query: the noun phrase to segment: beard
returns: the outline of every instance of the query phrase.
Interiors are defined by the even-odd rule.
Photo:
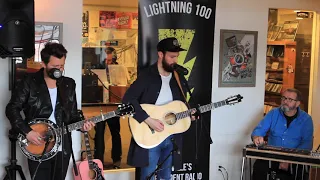
[[[291,106],[291,107],[285,104],[284,105],[280,105],[282,106],[280,107],[282,111],[287,112],[294,110],[296,107],[295,106]]]
[[[163,56],[162,62],[162,66],[165,71],[169,72],[173,72],[173,67],[169,65],[166,61],[164,57]]]
[[[50,77],[50,70],[52,70],[47,67],[45,69],[45,71],[47,76]]]

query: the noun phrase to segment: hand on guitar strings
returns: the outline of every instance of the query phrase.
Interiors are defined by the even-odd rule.
[[[33,130],[29,132],[26,137],[28,141],[34,144],[40,146],[38,145],[42,145],[46,142],[42,139],[46,138],[44,137],[39,133],[36,131]]]
[[[252,140],[253,138],[253,143],[257,146],[261,146],[266,144],[266,142],[265,142],[263,137],[261,136],[253,136]]]
[[[197,110],[195,109],[194,108],[191,112],[191,119],[192,121],[196,120],[200,118],[200,116]]]
[[[160,120],[149,117],[145,120],[143,121],[148,125],[150,125],[148,126],[158,132],[160,132],[164,130],[164,125]]]
[[[91,121],[86,121],[81,129],[81,131],[90,131],[95,125],[96,124]]]

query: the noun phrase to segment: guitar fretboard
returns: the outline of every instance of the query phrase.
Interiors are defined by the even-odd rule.
[[[72,132],[70,131],[81,129],[83,127],[84,123],[88,121],[92,121],[93,123],[97,123],[116,116],[115,112],[113,111],[105,114],[99,115],[101,116],[96,116],[92,118],[74,123],[73,123],[69,125],[64,127],[63,135],[64,134],[66,134],[68,132]],[[61,127],[60,129],[59,127],[58,131],[61,135]]]
[[[92,160],[93,158],[91,152],[90,144],[89,143],[89,139],[88,132],[84,132],[84,141],[86,149],[87,154],[87,158],[89,166],[90,169],[94,169],[94,165]]]
[[[199,107],[200,113],[202,113],[212,110],[212,109],[220,107],[226,105],[226,101],[224,99],[223,101],[219,101],[219,102],[212,103],[205,105]],[[191,115],[191,112],[197,110],[194,108],[192,109],[190,109],[186,111],[181,112],[176,114],[176,118],[177,120],[185,118]]]

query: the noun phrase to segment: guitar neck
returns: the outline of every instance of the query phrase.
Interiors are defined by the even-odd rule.
[[[89,169],[92,169],[90,170],[94,169],[93,160],[90,146],[88,132],[84,132],[84,141],[86,149],[87,154],[87,158],[89,166]]]
[[[213,109],[216,108],[226,105],[226,101],[224,99],[223,101],[219,101],[219,102],[212,103],[205,105],[199,107],[200,113],[204,113]],[[178,119],[182,119],[188,117],[189,117],[192,111],[197,110],[194,108],[192,109],[190,109],[186,111],[181,112],[176,114],[176,118]]]
[[[77,130],[82,128],[84,123],[88,121],[92,121],[93,123],[97,123],[116,116],[116,115],[115,111],[110,112],[105,114],[99,115],[101,116],[96,116],[92,118],[85,120],[70,124],[70,125],[64,127],[64,131],[63,131],[65,135],[68,132],[73,132],[71,131]],[[61,131],[61,129],[58,130]]]

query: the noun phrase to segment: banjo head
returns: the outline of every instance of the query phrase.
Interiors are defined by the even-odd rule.
[[[35,145],[28,141],[24,135],[20,134],[18,136],[18,143],[23,154],[29,159],[35,161],[45,161],[50,159],[55,156],[58,152],[58,149],[61,144],[61,138],[59,130],[60,129],[56,124],[49,120],[45,118],[37,118],[29,122],[30,127],[35,131],[39,133],[43,136],[50,136],[51,139],[43,156],[42,158],[42,153],[45,147],[45,144],[39,146]]]

